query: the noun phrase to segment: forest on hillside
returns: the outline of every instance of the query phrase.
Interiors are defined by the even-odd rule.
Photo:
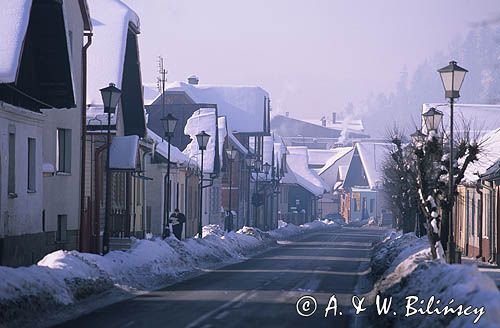
[[[402,72],[400,78],[392,92],[375,95],[369,97],[355,109],[355,114],[360,115],[363,119],[366,131],[374,137],[384,137],[387,129],[395,125],[404,128],[408,131],[413,130],[421,111],[423,103],[442,103],[446,102],[442,85],[437,70],[447,65],[450,60],[455,60],[461,66],[469,70],[461,90],[461,98],[457,101],[461,103],[500,104],[500,25],[483,25],[474,28],[463,39],[452,42],[447,51],[433,54],[418,66],[413,75],[409,76],[407,72]]]

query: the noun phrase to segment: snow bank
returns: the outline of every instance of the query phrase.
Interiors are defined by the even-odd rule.
[[[245,255],[275,245],[277,240],[294,237],[308,231],[318,230],[336,226],[331,221],[315,221],[299,227],[292,224],[281,224],[282,228],[267,232],[251,227],[245,227],[237,232],[226,233],[219,225],[211,225],[203,227],[203,238],[192,238],[180,241],[173,237],[163,240],[158,238],[134,240],[131,249],[126,251],[113,251],[104,256],[73,251],[57,251],[49,254],[35,265],[28,267],[13,268],[0,266],[0,326],[16,326],[36,320],[59,311],[65,306],[77,303],[90,296],[97,295],[115,288],[130,293],[156,289],[179,280],[184,275],[198,270],[244,259]]]
[[[484,306],[485,312],[474,326],[479,327],[497,327],[500,320],[500,294],[492,279],[478,271],[477,267],[468,265],[449,265],[440,261],[431,261],[427,238],[419,238],[413,234],[403,234],[393,233],[374,248],[374,254],[371,261],[372,276],[376,282],[372,297],[379,293],[382,299],[392,297],[391,311],[397,311],[398,315],[378,315],[375,308],[371,309],[371,322],[377,327],[471,327],[477,315],[463,316],[436,314],[431,315],[421,314],[406,317],[407,296],[416,296],[420,300],[425,302],[413,306],[425,309],[429,300],[433,295],[435,300],[432,309],[438,308],[443,309],[453,298],[454,302],[450,306],[455,308],[460,304],[479,308]],[[440,300],[440,304],[436,304],[436,300]]]
[[[0,33],[2,42],[0,42],[0,52],[1,56],[0,65],[0,83],[11,83],[15,81],[17,74],[25,38],[28,26],[32,1],[30,0],[22,0],[14,1],[2,0],[0,3],[2,10],[2,18],[0,21]]]

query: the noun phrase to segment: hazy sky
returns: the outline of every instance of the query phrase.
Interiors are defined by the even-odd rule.
[[[372,92],[391,91],[404,67],[411,74],[417,65],[432,54],[449,48],[453,40],[464,35],[473,24],[500,16],[500,0],[364,0],[177,0],[123,0],[141,16],[140,50],[143,79],[145,83],[157,81],[157,56],[162,55],[166,61],[169,81],[185,80],[191,74],[199,75],[200,83],[260,85],[269,92],[276,112],[290,111],[291,116],[305,118],[318,118],[333,111],[341,111],[349,100],[355,103],[363,100]]]

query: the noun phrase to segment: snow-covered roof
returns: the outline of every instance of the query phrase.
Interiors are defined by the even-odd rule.
[[[319,166],[324,166],[329,159],[333,156],[339,152],[335,149],[308,149],[308,153],[309,163],[310,165]]]
[[[347,155],[352,153],[352,152],[354,148],[352,147],[337,147],[339,148],[334,148],[330,150],[333,153],[325,163],[323,167],[319,170],[318,174],[320,175],[324,173],[325,172],[342,158]]]
[[[110,148],[110,154],[109,165],[110,169],[117,170],[135,170],[137,163],[137,153],[139,145],[139,137],[135,135],[129,136],[115,136],[112,140]]]
[[[109,83],[114,83],[118,89],[122,89],[122,81],[125,58],[127,39],[127,34],[130,26],[138,32],[140,28],[140,21],[137,14],[120,0],[87,0],[89,5],[90,14],[92,19],[93,31],[92,45],[88,49],[88,72],[87,103],[93,105],[98,104],[102,104],[100,89],[109,85]]]
[[[19,64],[20,64],[22,51],[29,21],[32,2],[31,0],[0,0],[0,7],[2,10],[2,17],[0,21],[0,83],[11,83],[16,80]]]
[[[219,117],[222,115],[227,117],[233,132],[245,132],[252,133],[263,132],[265,114],[264,99],[270,95],[260,87],[254,86],[233,86],[203,85],[201,84],[195,85],[182,82],[175,82],[167,84],[166,92],[185,92],[191,99],[197,103],[204,103],[217,104]]]
[[[293,173],[293,177],[284,178],[284,183],[296,183],[315,195],[318,196],[324,193],[328,188],[323,182],[316,172],[308,168],[308,156],[306,147],[287,147],[288,152],[287,159],[287,163],[289,170],[289,174],[286,174],[285,177]]]
[[[362,120],[358,119],[346,120],[336,120],[334,124],[331,120],[322,121],[321,119],[304,119],[303,121],[320,126],[332,129],[339,130],[346,130],[352,132],[363,132],[364,128]],[[324,121],[327,125],[322,125]]]
[[[156,147],[156,152],[157,152],[166,159],[168,158],[168,142],[159,136],[148,128],[147,131],[147,136],[155,143]],[[170,161],[174,163],[184,164],[189,162],[189,157],[180,151],[176,146],[170,145]]]
[[[389,153],[391,145],[390,143],[363,142],[356,144],[356,148],[359,154],[370,188],[378,188],[378,186],[382,180],[382,166],[384,161]]]
[[[150,105],[155,101],[153,100],[157,99],[160,94],[160,91],[158,91],[158,87],[154,84],[150,83],[143,83],[143,89],[144,105]]]
[[[97,106],[88,107],[88,108],[86,112],[87,126],[102,126],[102,130],[107,130],[107,124],[108,114],[104,112],[102,104]],[[110,121],[112,126],[116,125],[116,114],[111,114],[111,119]]]
[[[202,109],[195,111],[192,116],[188,119],[183,132],[191,137],[191,143],[187,145],[183,153],[190,158],[195,158],[199,166],[201,162],[201,152],[198,145],[196,135],[202,131],[204,131],[211,136],[210,137],[204,154],[203,164],[204,166],[203,171],[206,173],[213,173],[215,168],[216,130],[216,116],[215,109],[207,108],[202,108]]]
[[[241,144],[241,143],[228,128],[227,134],[231,145],[235,148],[241,153],[246,155],[248,152],[247,148]]]
[[[454,125],[455,131],[461,128],[463,121],[471,125],[471,130],[474,131],[485,133],[492,131],[500,127],[500,105],[467,104],[454,103]],[[429,108],[434,107],[444,114],[442,122],[446,130],[449,125],[449,117],[450,109],[449,104],[441,103],[429,103],[427,104],[423,104],[422,113],[426,112]]]
[[[227,135],[227,126],[226,121],[227,123],[226,117],[222,116],[223,117],[218,117],[218,139],[219,143],[218,147],[219,153],[219,159],[223,158],[224,147],[224,143]],[[221,160],[220,162],[222,167],[223,165],[223,161]]]
[[[478,156],[478,160],[470,164],[465,172],[463,182],[466,183],[472,183],[476,182],[479,178],[477,174],[482,175],[493,165],[500,159],[500,128],[488,133],[482,137],[480,141],[482,150]]]

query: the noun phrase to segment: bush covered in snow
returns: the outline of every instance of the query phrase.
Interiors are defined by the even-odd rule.
[[[441,261],[432,261],[427,239],[417,237],[413,234],[400,234],[394,233],[375,247],[373,256],[371,261],[372,275],[375,281],[374,294],[379,294],[382,300],[392,298],[391,311],[396,311],[398,315],[378,315],[375,306],[370,309],[371,322],[377,327],[471,327],[479,312],[470,316],[449,314],[415,314],[411,316],[405,316],[408,312],[408,296],[417,296],[419,301],[411,307],[426,309],[429,300],[433,295],[435,300],[430,309],[443,309],[447,304],[452,308],[457,308],[459,304],[480,308],[484,305],[484,313],[473,327],[497,327],[500,320],[500,294],[493,280],[478,271],[477,267],[465,265],[449,265]]]

